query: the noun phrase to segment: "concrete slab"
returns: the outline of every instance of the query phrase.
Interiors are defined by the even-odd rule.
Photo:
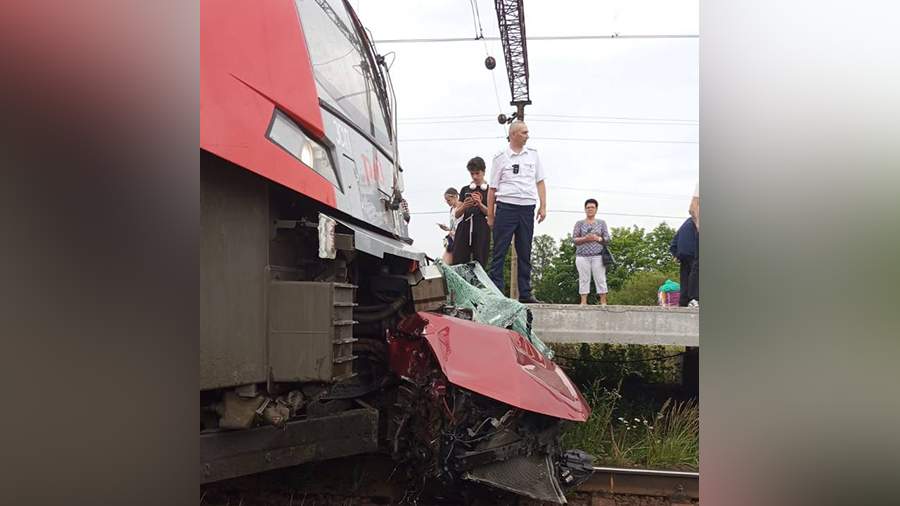
[[[598,343],[687,346],[699,347],[699,308],[666,308],[655,306],[612,306],[552,304],[529,304],[533,317],[533,327],[540,340],[549,343]]]

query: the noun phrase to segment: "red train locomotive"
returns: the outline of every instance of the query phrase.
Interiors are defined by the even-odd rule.
[[[348,2],[340,0],[202,0],[201,7],[201,325],[200,334],[201,482],[208,483],[312,461],[376,452],[386,453],[407,466],[412,482],[483,484],[543,499],[565,502],[563,488],[583,479],[585,460],[559,449],[558,434],[562,420],[585,421],[590,409],[565,374],[516,332],[471,321],[471,315],[447,305],[441,273],[409,239],[402,198],[404,175],[398,164],[393,88],[386,68]]]

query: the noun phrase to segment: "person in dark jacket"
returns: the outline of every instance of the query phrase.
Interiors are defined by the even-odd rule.
[[[464,263],[475,260],[484,268],[488,268],[488,255],[491,236],[491,231],[487,223],[487,195],[489,186],[485,179],[486,164],[481,157],[476,156],[467,162],[467,169],[472,179],[471,183],[461,188],[459,195],[460,204],[456,207],[455,216],[458,221],[454,242],[453,259],[454,264]]]
[[[670,248],[670,252],[678,261],[680,265],[680,283],[679,306],[686,307],[694,294],[699,293],[699,287],[694,287],[691,282],[691,275],[694,262],[699,253],[699,235],[696,227],[693,218],[688,218],[681,226],[673,238]],[[694,283],[698,283],[698,277],[694,275]]]

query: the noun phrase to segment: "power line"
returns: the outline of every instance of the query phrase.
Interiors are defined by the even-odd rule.
[[[600,215],[608,215],[630,217],[660,218],[685,219],[687,216],[659,215],[632,213],[604,212],[602,213],[597,212]],[[562,213],[567,214],[583,214],[586,212],[583,210],[553,210],[548,212]]]
[[[604,116],[582,115],[547,114],[534,114],[530,116],[554,118],[583,119],[598,119],[621,120],[650,121],[672,122],[683,123],[699,123],[699,120],[667,118],[651,117],[640,117],[618,116]]]
[[[470,115],[451,115],[431,116],[409,117],[404,118],[399,120],[402,121],[407,120],[430,119],[456,118],[478,118],[491,117],[490,115],[484,114],[474,114]]]
[[[444,138],[423,138],[401,139],[397,142],[420,142],[443,141],[459,141],[480,140],[491,139],[489,140],[503,139],[503,136],[482,136],[478,137],[466,137]]]
[[[638,122],[643,121],[673,123],[688,123],[699,124],[699,120],[689,119],[626,116],[583,115],[547,114],[530,114],[529,118],[570,119],[576,120],[621,121],[633,121]],[[473,114],[469,115],[449,115],[406,117],[398,120],[402,122],[413,122],[429,120],[463,120],[467,119],[476,120],[485,120],[496,121],[496,117],[486,114]]]
[[[604,40],[627,39],[699,39],[699,34],[639,34],[631,35],[612,34],[608,35],[584,35],[562,36],[528,36],[528,41],[543,40]],[[399,39],[385,39],[373,41],[378,44],[385,43],[430,43],[453,42],[471,42],[483,39],[478,38],[456,37],[447,37],[445,38],[421,38]],[[483,40],[500,41],[500,37],[484,37]]]
[[[544,119],[531,116],[528,121],[530,123],[554,123],[577,124],[604,124],[627,125],[649,125],[698,127],[698,123],[676,122],[650,121],[637,120],[633,121],[615,120],[587,119]],[[454,124],[479,123],[497,123],[497,118],[492,118],[474,119],[453,119],[431,120],[399,120],[400,123],[411,125]]]
[[[684,195],[636,192],[616,190],[611,190],[596,188],[573,187],[567,186],[560,186],[553,184],[548,184],[547,187],[554,190],[573,191],[610,194],[640,197],[665,199],[674,200],[690,200]],[[443,191],[445,187],[435,188],[427,188],[407,189],[405,193],[416,194],[429,193]],[[449,170],[457,170],[455,169],[446,169]]]
[[[548,185],[551,189],[564,190],[579,191],[595,193],[602,193],[626,195],[653,198],[657,198],[677,200],[690,200],[683,195],[646,193],[622,191],[608,190],[592,188],[574,187],[552,185]]]
[[[657,215],[647,214],[608,212],[598,212],[598,216],[615,216],[634,217],[657,218],[685,219],[687,216]],[[449,213],[449,207],[448,210],[440,211],[433,211],[411,212],[410,215],[445,215]],[[584,210],[549,210],[548,213],[579,214],[584,214]]]
[[[614,139],[592,138],[549,137],[542,137],[533,139],[538,142],[551,141],[599,142],[622,143],[672,144],[698,144],[698,141],[675,140],[656,140],[634,139]],[[501,136],[478,136],[474,137],[458,137],[436,138],[424,138],[400,139],[399,142],[409,143],[412,142],[434,142],[457,141],[488,140],[492,140],[505,139]]]

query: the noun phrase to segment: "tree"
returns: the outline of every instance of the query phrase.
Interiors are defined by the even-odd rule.
[[[559,249],[544,271],[540,282],[535,285],[536,297],[545,302],[552,303],[578,303],[578,276],[574,261],[575,257],[575,246],[570,233],[565,238],[561,240]]]
[[[662,223],[649,233],[645,233],[644,229],[634,226],[630,228],[613,228],[611,232],[612,239],[609,245],[610,250],[616,258],[616,263],[613,269],[607,271],[607,282],[611,291],[621,289],[626,281],[637,272],[654,270],[661,272],[667,276],[677,276],[678,270],[677,264],[669,252],[669,246],[676,231],[664,223]]]
[[[531,258],[532,264],[532,282],[533,286],[537,286],[540,282],[543,274],[549,265],[552,259],[557,253],[556,241],[550,236],[546,234],[542,234],[534,237],[533,241]]]
[[[533,238],[531,259],[532,263],[532,286],[535,291],[545,271],[549,265],[552,259],[557,253],[556,241],[550,236],[546,234],[542,234]],[[503,293],[509,297],[511,268],[511,257],[514,246],[511,244],[505,259],[503,272],[504,278],[504,288]],[[493,252],[493,243],[492,241],[488,258],[492,258]],[[484,266],[485,271],[489,271],[490,266]]]
[[[670,276],[656,270],[648,270],[634,273],[631,277],[626,280],[621,288],[610,293],[608,303],[618,305],[656,305],[658,301],[658,289]]]
[[[652,268],[664,273],[677,273],[679,269],[677,262],[668,249],[676,232],[677,231],[663,222],[646,235],[646,241],[648,244],[648,259]]]
[[[607,284],[610,290],[611,303],[638,304],[636,297],[619,297],[620,302],[613,302],[615,293],[623,288],[627,281],[640,272],[652,272],[657,277],[677,279],[678,268],[668,249],[675,231],[663,222],[649,233],[636,226],[612,229],[609,247],[616,259],[616,264],[607,270]],[[570,234],[560,242],[560,247],[544,269],[540,281],[535,284],[536,296],[541,300],[552,303],[577,303],[579,298],[578,293],[578,276],[575,264],[575,246]],[[652,299],[640,298],[641,303],[655,303],[656,290],[651,293]],[[594,302],[595,296],[591,295],[588,302]],[[643,290],[637,288],[631,290]]]
[[[612,228],[611,233],[611,240],[608,246],[616,261],[612,269],[607,268],[607,283],[611,291],[622,287],[626,279],[636,272],[645,268],[648,261],[649,252],[644,236],[644,230],[636,226],[629,228]]]

